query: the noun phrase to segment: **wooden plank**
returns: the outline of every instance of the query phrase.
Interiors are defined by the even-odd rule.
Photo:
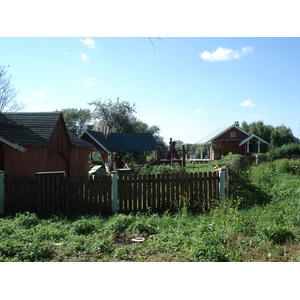
[[[171,176],[168,172],[168,174],[166,174],[166,179],[165,177],[166,181],[165,183],[166,185],[166,193],[165,198],[166,196],[165,205],[165,209],[171,209],[171,201],[170,184]]]
[[[147,177],[144,173],[144,175],[142,175],[142,187],[143,191],[142,192],[143,202],[142,206],[143,204],[143,211],[147,212],[146,211],[148,210],[147,205],[148,207],[147,202],[148,204],[147,197]]]
[[[147,211],[153,209],[152,206],[152,186],[151,179],[153,175],[147,174],[146,176],[146,180],[147,196]]]
[[[137,188],[137,175],[131,175],[132,177],[132,206],[133,204],[132,208],[133,212],[137,212],[138,205]]]
[[[204,211],[207,211],[208,205],[208,180],[208,176],[207,172],[204,172],[203,177],[204,196],[203,203]]]
[[[128,177],[128,187],[127,185],[128,189],[128,212],[132,212],[133,208],[133,197],[132,188],[133,184],[132,175],[127,175]]]
[[[162,207],[161,200],[162,202],[161,195],[161,174],[157,174],[156,179],[156,206],[159,211],[163,210],[162,209]]]

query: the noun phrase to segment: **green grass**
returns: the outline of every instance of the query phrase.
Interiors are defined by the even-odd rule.
[[[300,261],[300,190],[299,185],[300,175],[290,168],[299,164],[292,161],[277,161],[246,169],[244,175],[238,174],[240,188],[233,186],[233,194],[228,197],[223,205],[212,209],[209,213],[201,214],[192,214],[184,209],[173,214],[167,212],[163,214],[142,214],[130,215],[118,214],[107,218],[96,216],[83,216],[72,219],[61,216],[55,216],[49,219],[41,219],[31,213],[17,214],[13,216],[7,216],[0,219],[0,261],[134,261],[138,262],[145,261],[225,262],[280,261]],[[268,202],[255,201],[250,205],[244,205],[249,202],[247,195],[253,197],[268,196]],[[258,190],[254,193],[241,183],[248,176],[250,186]],[[146,240],[140,242],[133,242],[134,237],[142,237]],[[240,189],[245,189],[243,193],[237,194]]]

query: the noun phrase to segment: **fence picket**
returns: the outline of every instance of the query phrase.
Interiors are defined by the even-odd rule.
[[[66,177],[55,174],[42,174],[44,175],[26,176],[11,176],[5,175],[5,197],[7,206],[19,210],[28,210],[37,213],[42,216],[46,216],[60,212],[68,214],[74,214],[77,208],[83,206],[88,206],[98,213],[105,214],[109,214],[112,212],[111,191],[111,176],[101,176],[93,178],[75,176],[73,177]],[[118,211],[126,213],[141,211],[145,212],[149,210],[156,211],[174,210],[174,204],[178,202],[182,196],[185,200],[189,200],[189,208],[203,211],[208,210],[210,199],[218,199],[219,195],[219,177],[217,173],[205,173],[175,174],[124,175],[119,177],[118,184],[119,196]]]

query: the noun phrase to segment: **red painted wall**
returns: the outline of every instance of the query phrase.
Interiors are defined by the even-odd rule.
[[[2,145],[4,161],[4,170],[6,174],[13,175],[30,175],[39,172],[65,171],[67,175],[87,175],[88,171],[89,149],[85,148],[71,148],[70,145],[68,136],[62,116],[60,117],[52,134],[50,141],[53,145],[49,146],[39,146],[25,145],[27,152],[23,153],[7,145],[3,144]]]
[[[230,152],[234,154],[238,154],[245,155],[246,153],[245,145],[239,146],[240,142],[249,136],[235,128],[232,128],[217,138],[217,140],[223,140],[221,139],[232,140],[230,141],[213,141],[214,147],[214,155],[213,159],[221,159],[221,156]],[[236,137],[231,137],[229,133],[234,132],[236,133]],[[234,141],[237,140],[239,141]]]

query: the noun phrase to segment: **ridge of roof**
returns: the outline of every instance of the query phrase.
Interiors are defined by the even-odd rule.
[[[249,136],[251,135],[240,128],[240,127],[235,124],[232,125],[228,126],[225,126],[217,129],[203,138],[196,142],[196,144],[205,144],[209,143],[214,140],[221,135],[227,131],[233,128],[235,128],[239,130]]]
[[[11,122],[16,124],[21,125],[29,129],[37,134],[44,139],[48,141],[50,140],[52,134],[58,120],[61,114],[58,110],[53,112],[24,112],[4,113],[2,114]]]
[[[85,133],[90,136],[93,140],[107,152],[127,152],[144,151],[148,151],[155,150],[157,146],[156,142],[152,134],[144,133],[110,133],[107,137],[101,132],[94,131],[90,130],[86,130],[80,137]]]

